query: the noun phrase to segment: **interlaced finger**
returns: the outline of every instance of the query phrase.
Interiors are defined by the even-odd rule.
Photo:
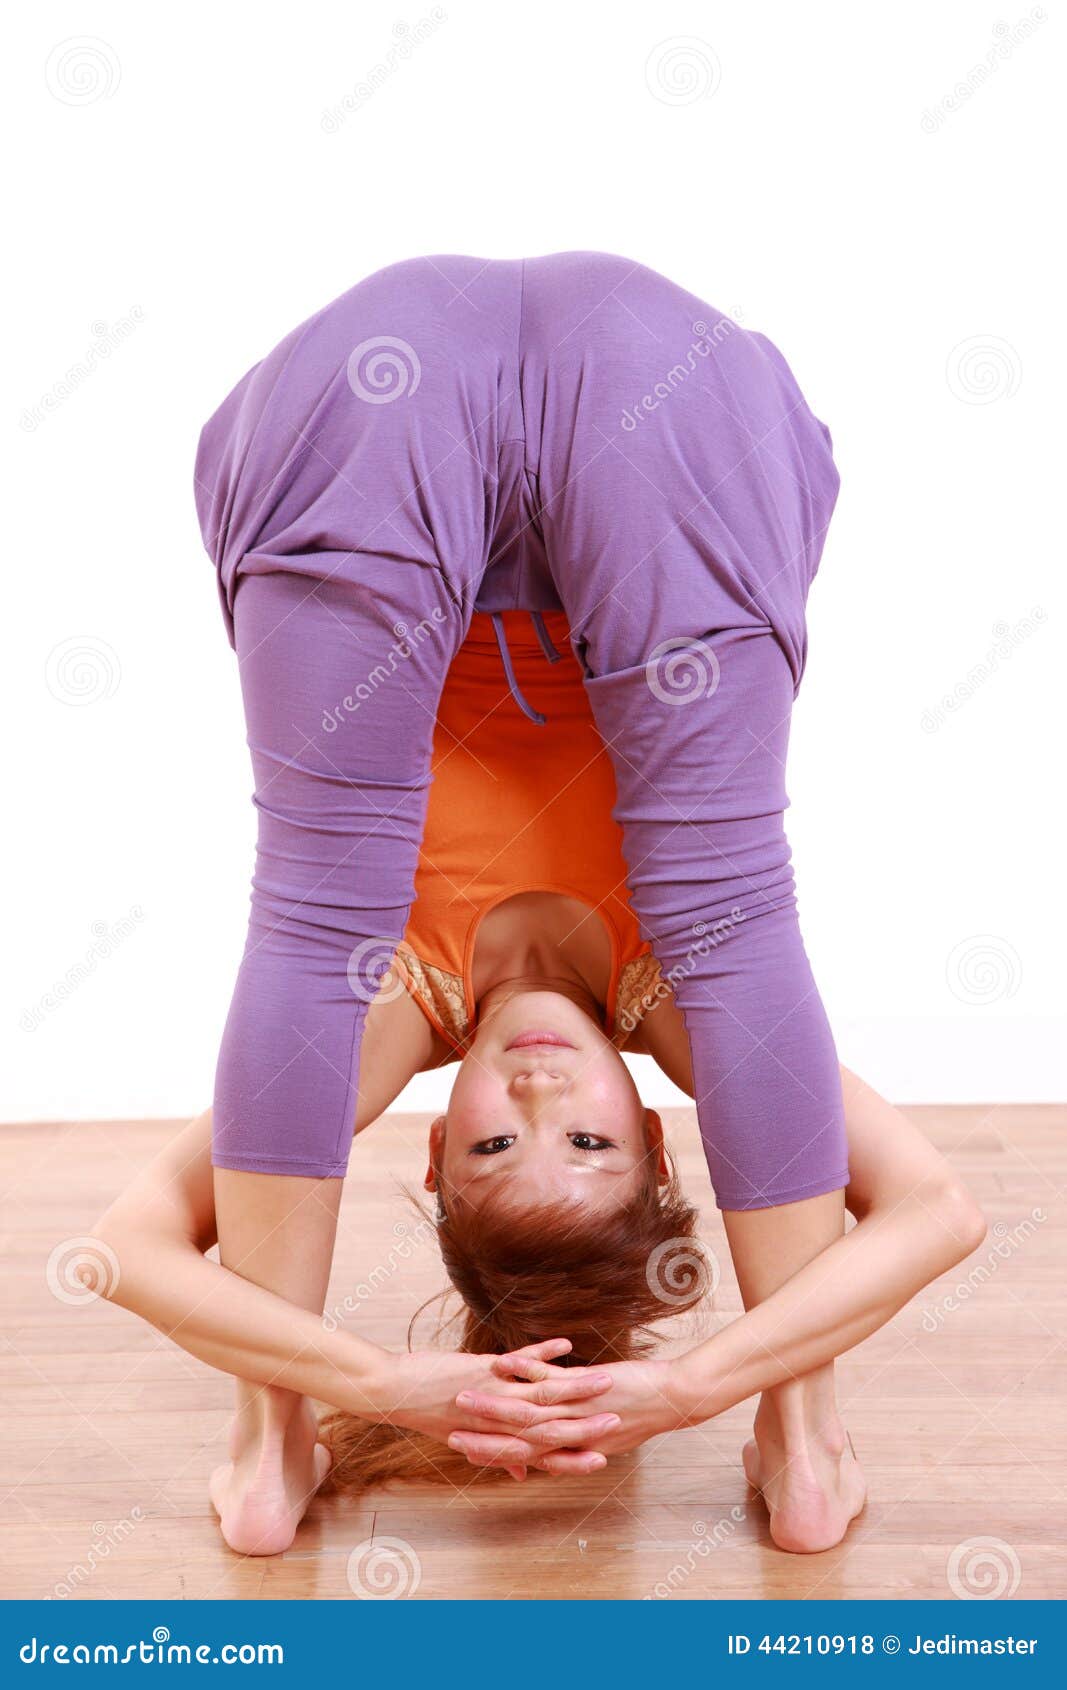
[[[527,1468],[543,1453],[517,1436],[506,1437],[496,1433],[481,1433],[472,1430],[451,1435],[448,1441],[450,1448],[466,1457],[470,1464],[476,1466],[501,1467],[511,1470],[517,1467]]]
[[[500,1418],[510,1424],[521,1425],[531,1424],[560,1408],[570,1404],[582,1404],[611,1389],[612,1381],[608,1375],[574,1380],[564,1374],[558,1378],[546,1380],[534,1385],[507,1388],[502,1385],[499,1392],[461,1391],[456,1398],[457,1406],[468,1413],[491,1418]]]
[[[540,1379],[560,1370],[552,1365],[570,1352],[572,1345],[568,1339],[556,1339],[534,1344],[492,1359],[492,1370],[504,1379],[514,1377]]]
[[[621,1425],[621,1418],[616,1414],[604,1414],[583,1419],[547,1420],[525,1428],[524,1433],[525,1440],[530,1443],[540,1452],[556,1448],[595,1448],[597,1441]]]
[[[606,1465],[606,1456],[594,1449],[559,1450],[548,1453],[537,1451],[522,1440],[472,1432],[467,1432],[450,1439],[450,1445],[465,1455],[470,1465],[477,1467],[500,1467],[514,1472],[517,1458],[523,1461],[523,1471],[533,1466],[558,1476],[578,1476],[598,1471]],[[525,1452],[520,1458],[519,1451]]]
[[[583,1476],[603,1469],[607,1464],[607,1458],[599,1451],[580,1451],[558,1450],[544,1455],[533,1462],[531,1466],[550,1475],[557,1476]]]

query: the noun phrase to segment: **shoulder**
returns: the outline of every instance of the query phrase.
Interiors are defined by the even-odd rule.
[[[675,1002],[673,992],[650,951],[634,959],[621,971],[616,1001],[614,1042],[621,1052],[651,1055],[672,1082],[689,1095],[693,1095],[692,1068],[689,1040],[682,1015]]]

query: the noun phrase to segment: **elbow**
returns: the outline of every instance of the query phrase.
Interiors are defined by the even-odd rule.
[[[118,1303],[128,1308],[136,1306],[128,1294],[141,1277],[139,1268],[144,1252],[144,1241],[109,1210],[96,1223],[89,1234],[79,1239],[77,1252],[72,1254],[63,1272],[72,1290]]]
[[[919,1189],[915,1197],[937,1228],[939,1242],[943,1250],[945,1271],[959,1263],[978,1249],[987,1235],[988,1223],[984,1212],[963,1183],[947,1169],[942,1176]]]

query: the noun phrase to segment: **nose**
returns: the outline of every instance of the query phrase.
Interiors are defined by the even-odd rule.
[[[534,1100],[550,1096],[566,1083],[566,1076],[550,1068],[537,1066],[522,1069],[513,1074],[509,1083],[509,1091],[518,1099]]]

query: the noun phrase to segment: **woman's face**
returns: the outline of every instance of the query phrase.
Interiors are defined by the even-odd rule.
[[[431,1165],[425,1184],[435,1190],[434,1163],[448,1188],[476,1206],[486,1192],[499,1190],[501,1182],[520,1182],[540,1199],[553,1198],[588,1205],[621,1202],[631,1197],[651,1158],[658,1177],[666,1177],[659,1119],[643,1107],[623,1058],[579,1004],[554,990],[519,991],[483,1013],[473,1046],[461,1063],[445,1116],[436,1119],[431,1130]]]

